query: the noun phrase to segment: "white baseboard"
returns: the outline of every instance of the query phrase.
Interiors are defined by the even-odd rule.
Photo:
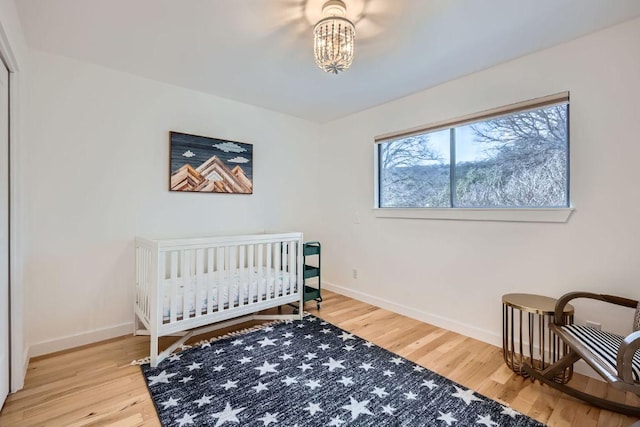
[[[68,349],[101,341],[133,333],[133,321],[104,328],[97,329],[81,333],[39,342],[31,345],[28,349],[27,354],[27,362],[31,358],[59,351]]]
[[[450,330],[475,339],[494,345],[498,347],[502,347],[502,336],[491,331],[471,325],[449,318],[419,310],[381,298],[323,281],[322,286],[327,290],[353,298],[391,311],[445,329]],[[591,368],[584,361],[580,360],[574,366],[574,371],[583,375],[602,381],[602,378]]]
[[[502,346],[502,339],[501,335],[488,330],[453,319],[419,310],[381,298],[323,281],[322,286],[327,290],[353,298],[391,311],[408,317],[468,336],[493,345],[500,347]]]

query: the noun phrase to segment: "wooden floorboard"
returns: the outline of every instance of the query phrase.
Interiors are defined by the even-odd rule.
[[[590,406],[546,386],[534,383],[515,374],[504,364],[500,348],[448,331],[333,293],[325,292],[322,308],[319,312],[313,303],[306,306],[308,311],[344,329],[497,401],[551,426],[602,427],[629,426],[638,420]],[[145,357],[148,353],[148,337],[126,336],[30,360],[23,390],[9,396],[0,414],[0,427],[18,426],[158,426],[159,422],[139,367],[130,365],[131,360]],[[570,385],[581,390],[635,405],[640,405],[640,397],[627,393],[622,393],[594,379],[576,374]],[[192,342],[252,325],[255,321],[207,335],[193,338]],[[171,338],[161,340],[161,347],[169,345]]]

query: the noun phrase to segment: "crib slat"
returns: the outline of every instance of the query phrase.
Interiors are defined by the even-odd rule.
[[[269,291],[269,295],[272,292],[277,295],[278,289],[281,285],[281,281],[283,277],[282,272],[282,265],[283,255],[284,248],[281,242],[276,243],[275,263],[276,279],[275,277],[273,288]]]
[[[237,296],[233,298],[233,301],[230,300],[229,307],[235,306],[239,306],[243,305],[243,301],[240,281],[236,281],[237,267],[237,254],[238,246],[230,246],[229,249],[229,268],[228,270],[230,286],[234,289]],[[230,291],[230,295],[234,293]]]
[[[155,287],[156,299],[164,303],[155,309],[160,312],[159,316],[160,320],[164,318],[164,304],[167,295],[171,295],[171,291],[166,289],[165,284],[167,280],[166,271],[166,253],[162,252],[159,252],[158,257],[158,275],[156,283],[150,282],[150,286]],[[151,316],[151,305],[155,304],[155,301],[151,298],[152,294],[151,289],[149,294],[150,314]],[[153,266],[153,251],[150,254],[150,266]],[[151,275],[150,280],[154,272],[151,268],[149,272]],[[169,306],[169,312],[170,310],[170,304]]]
[[[215,248],[211,247],[207,249],[207,264],[206,269],[207,273],[206,275],[207,297],[207,305],[206,309],[208,314],[213,313],[214,285],[214,256]]]
[[[190,317],[190,309],[192,302],[193,287],[191,271],[191,250],[182,250],[182,266],[181,270],[182,284],[182,297],[183,301],[182,314],[182,318],[186,319]]]
[[[177,311],[178,289],[178,251],[171,251],[170,272],[170,284],[171,288],[170,297],[170,320],[173,324],[177,319]]]
[[[247,275],[247,279],[246,279],[249,284],[253,282],[255,278],[255,246],[252,244],[247,245],[247,257],[248,259],[247,264],[248,268]]]
[[[296,270],[297,262],[296,264],[297,251],[296,242],[292,240],[289,244],[290,249],[289,256],[290,254],[289,273],[289,281],[287,291],[287,295],[288,295],[294,292],[294,287],[296,276]],[[284,296],[284,291],[283,294]]]
[[[264,260],[264,244],[257,244],[257,274],[254,280],[248,283],[255,283],[255,287],[261,287],[264,280],[264,270],[263,266]]]
[[[225,276],[224,278],[225,264],[225,247],[216,247],[217,259],[216,282],[218,294],[218,311],[224,311],[223,291]]]
[[[246,266],[247,250],[246,244],[239,247],[240,255],[240,281],[247,284],[247,296],[246,303],[250,304],[254,302],[255,291],[248,279],[248,270]]]
[[[203,309],[202,304],[202,297],[204,286],[204,249],[197,249],[195,252],[195,272],[196,278],[195,301],[194,306],[195,314],[194,312],[195,317],[201,317]]]
[[[272,244],[268,243],[266,246],[266,280],[260,282],[262,287],[263,285],[266,294],[271,285],[272,275]]]

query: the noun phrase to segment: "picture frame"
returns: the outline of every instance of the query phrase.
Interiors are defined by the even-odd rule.
[[[179,192],[219,193],[228,194],[253,194],[253,145],[234,141],[170,131],[170,167],[169,190]]]

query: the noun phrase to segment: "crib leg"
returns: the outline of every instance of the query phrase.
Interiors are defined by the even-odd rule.
[[[158,336],[152,332],[150,335],[150,366],[153,367],[157,367],[158,365]]]

